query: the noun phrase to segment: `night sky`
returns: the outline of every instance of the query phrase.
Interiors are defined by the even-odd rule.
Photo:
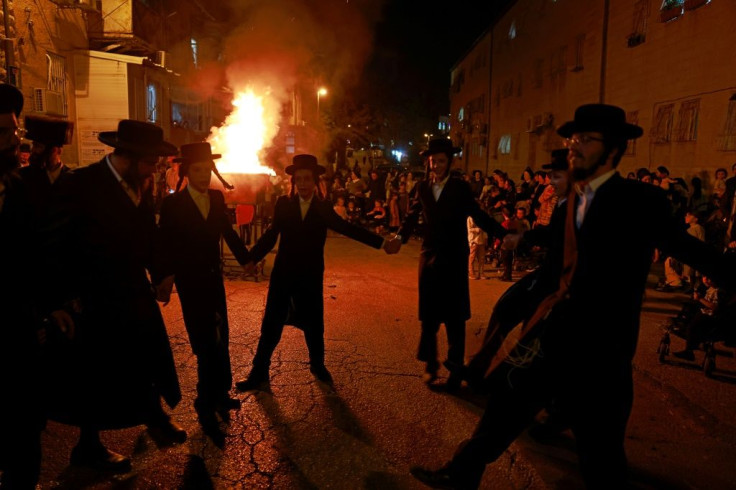
[[[385,4],[382,19],[376,26],[375,39],[375,51],[366,65],[363,90],[372,104],[413,115],[420,119],[426,119],[425,124],[435,124],[438,116],[449,112],[449,98],[450,70],[488,27],[495,15],[507,4],[509,0],[493,0],[482,2],[467,0],[440,3],[430,2],[414,2],[406,0],[390,0]]]

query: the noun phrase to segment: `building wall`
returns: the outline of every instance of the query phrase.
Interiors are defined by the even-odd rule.
[[[661,165],[667,166],[673,176],[684,176],[687,180],[696,175],[706,178],[706,184],[712,182],[714,170],[719,167],[729,168],[736,160],[736,146],[725,152],[723,135],[730,104],[729,99],[736,94],[736,28],[736,2],[728,0],[715,0],[694,10],[687,10],[677,19],[663,24],[660,19],[660,1],[650,0],[644,42],[629,48],[626,40],[631,31],[636,12],[636,1],[627,0],[622,8],[612,9],[610,18],[606,102],[624,107],[628,111],[638,111],[638,121],[645,131],[644,137],[637,141],[635,155],[622,161],[622,172],[642,167],[653,169]],[[656,117],[668,111],[673,113],[668,136],[664,119]],[[696,120],[688,110],[688,106],[697,108]],[[696,122],[695,131],[687,131],[690,121]]]
[[[490,168],[502,168],[516,179],[527,164],[536,170],[549,159],[549,150],[561,147],[562,142],[555,132],[556,127],[573,117],[575,108],[583,103],[604,102],[624,107],[631,121],[641,125],[645,132],[622,160],[620,170],[624,173],[642,167],[654,169],[661,164],[669,167],[673,176],[705,176],[708,184],[716,167],[729,167],[736,159],[736,31],[736,2],[729,0],[713,0],[693,10],[686,10],[674,20],[663,24],[660,15],[661,0],[518,0],[492,27],[492,50],[490,118]],[[471,50],[456,66],[463,66],[473,60]],[[451,93],[452,104],[464,103],[461,94]],[[510,138],[510,146],[499,150],[499,143]],[[513,22],[516,36],[509,36]],[[582,57],[577,53],[582,45]]]
[[[452,70],[451,77],[450,98],[451,102],[450,135],[453,143],[463,149],[460,159],[456,159],[455,166],[469,172],[476,170],[487,172],[489,157],[488,139],[489,127],[488,107],[490,102],[490,61],[492,41],[490,29],[478,39],[467,54]]]
[[[25,103],[23,115],[44,113],[49,115],[60,116],[75,121],[76,113],[74,101],[73,54],[75,50],[86,48],[87,42],[86,27],[81,9],[60,8],[48,0],[15,0],[14,5],[17,32],[15,60],[19,70],[18,84],[25,97]],[[72,144],[64,148],[62,159],[69,166],[76,166],[79,162],[79,148],[75,137]],[[62,64],[65,77],[63,85],[59,85],[57,76],[51,81],[49,75],[49,61],[52,57],[55,65]]]

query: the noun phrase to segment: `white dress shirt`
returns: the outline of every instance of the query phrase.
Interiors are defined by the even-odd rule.
[[[616,173],[616,170],[614,169],[599,176],[587,183],[575,184],[575,190],[580,198],[576,210],[576,226],[580,228],[588,211],[598,189],[602,185]]]
[[[108,154],[106,157],[106,162],[111,171],[135,205],[136,206],[140,205],[141,199],[140,189],[133,189],[119,174],[115,168],[112,164]]]
[[[440,197],[445,185],[449,178],[449,172],[448,174],[441,182],[435,183],[432,184],[432,190],[435,201],[438,201]]]
[[[197,206],[204,219],[206,220],[209,214],[210,208],[210,197],[208,193],[202,193],[196,190],[190,185],[188,185],[187,190]]]

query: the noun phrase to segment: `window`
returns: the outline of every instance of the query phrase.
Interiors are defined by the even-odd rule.
[[[636,138],[628,141],[627,149],[625,155],[632,156],[636,155]],[[626,121],[631,124],[638,125],[638,111],[627,112]]]
[[[146,105],[147,121],[151,123],[157,123],[159,120],[159,86],[155,83],[149,83],[147,87],[146,98]]]
[[[191,49],[192,55],[192,57],[195,68],[198,68],[198,44],[196,39],[191,37],[190,42]]]
[[[517,22],[513,21],[512,22],[509,29],[508,35],[508,39],[511,40],[515,39],[517,35],[517,30],[516,23]]]
[[[47,61],[47,72],[46,103],[45,112],[53,113],[65,116],[67,115],[66,90],[66,81],[65,58],[56,54],[51,53],[47,53],[46,57]]]
[[[567,67],[566,63],[567,51],[567,46],[562,46],[554,50],[550,58],[550,75],[552,88],[561,90],[564,89],[566,78]]]
[[[649,6],[650,0],[635,0],[634,9],[632,32],[628,37],[628,46],[631,47],[637,46],[645,41],[646,35],[647,21],[649,13]]]
[[[670,142],[672,130],[674,104],[666,104],[658,107],[656,110],[654,121],[651,132],[651,138],[653,143],[661,144]]]
[[[718,139],[718,150],[723,151],[736,151],[736,93],[733,93],[729,99],[725,123],[724,124],[722,133]]]
[[[697,138],[697,131],[699,107],[700,99],[692,99],[681,103],[679,112],[675,140],[680,142],[689,141],[695,141]]]
[[[507,134],[502,136],[501,137],[498,144],[498,152],[503,155],[507,155],[511,153],[511,135]]]

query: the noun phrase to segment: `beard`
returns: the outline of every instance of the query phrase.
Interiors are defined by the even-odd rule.
[[[576,167],[573,162],[571,175],[574,182],[578,182],[586,180],[593,175],[597,171],[599,167],[604,166],[608,157],[608,152],[603,152],[595,163],[589,167],[584,168]],[[577,157],[579,154],[573,155]]]
[[[132,163],[121,177],[131,188],[136,189],[141,189],[142,179],[138,167],[138,163]]]

